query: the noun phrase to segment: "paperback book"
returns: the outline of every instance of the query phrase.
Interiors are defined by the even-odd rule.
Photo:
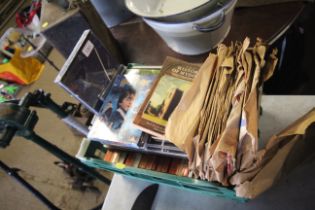
[[[134,123],[138,128],[148,133],[161,139],[165,139],[164,135],[165,127],[170,116],[180,101],[183,94],[190,88],[191,84],[199,69],[200,65],[186,62],[173,58],[167,57],[163,64],[162,69],[137,114],[135,118]]]

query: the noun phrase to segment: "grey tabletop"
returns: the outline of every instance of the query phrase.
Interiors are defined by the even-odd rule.
[[[196,192],[192,192],[164,185],[160,185],[159,189],[153,204],[153,209],[158,210],[184,210],[182,209],[197,210],[209,209],[213,210],[226,209],[241,210],[250,209],[261,210],[259,209],[294,210],[299,209],[308,210],[315,209],[314,190],[315,192],[315,161],[314,158],[309,161],[305,162],[292,171],[289,175],[281,179],[271,188],[256,198],[246,203],[241,203],[231,200],[207,196]],[[263,109],[263,113],[260,119],[261,140],[264,142],[273,134],[275,134],[283,129],[315,106],[315,96],[263,96],[261,103]],[[114,175],[114,177],[103,206],[102,210],[129,210],[140,192],[151,183],[142,180],[126,177],[119,175]]]

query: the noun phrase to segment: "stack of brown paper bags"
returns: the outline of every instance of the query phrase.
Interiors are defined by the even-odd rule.
[[[190,175],[196,178],[205,180],[218,182],[225,186],[235,186],[237,177],[240,172],[252,167],[256,164],[257,158],[261,158],[258,148],[259,91],[259,89],[264,81],[271,77],[277,63],[276,50],[272,50],[271,53],[267,53],[267,47],[259,38],[251,48],[250,41],[247,37],[243,43],[233,43],[229,46],[219,45],[216,54],[211,53],[200,69],[198,74],[194,80],[192,86],[185,94],[177,107],[169,119],[166,129],[166,138],[172,142],[187,153],[189,158],[189,163]]]

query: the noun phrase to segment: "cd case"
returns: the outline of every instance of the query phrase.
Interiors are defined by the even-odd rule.
[[[118,74],[121,74],[125,67],[119,64],[114,57],[112,57],[106,49],[90,30],[85,30],[76,45],[54,81],[57,83],[83,104],[87,108],[96,115],[100,115],[101,108],[105,96],[111,84]]]
[[[118,63],[110,54],[90,30],[85,30],[75,47],[54,81],[63,88],[94,114],[94,117],[87,137],[91,140],[98,141],[110,147],[115,147],[146,152],[158,153],[173,156],[180,156],[185,154],[179,152],[175,146],[163,141],[152,141],[149,135],[136,128],[133,122],[135,116],[143,102],[154,81],[161,70],[161,66],[128,65],[127,67]]]

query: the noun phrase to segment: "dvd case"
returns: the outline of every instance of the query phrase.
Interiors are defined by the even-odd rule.
[[[88,137],[90,139],[100,141],[100,142],[114,146],[118,146],[138,149],[138,142],[143,132],[134,126],[133,121],[136,114],[153,82],[158,74],[160,67],[146,67],[146,69],[142,69],[136,68],[128,69],[126,73],[116,77],[107,95],[104,99],[103,105],[101,109],[101,115],[94,118]]]

